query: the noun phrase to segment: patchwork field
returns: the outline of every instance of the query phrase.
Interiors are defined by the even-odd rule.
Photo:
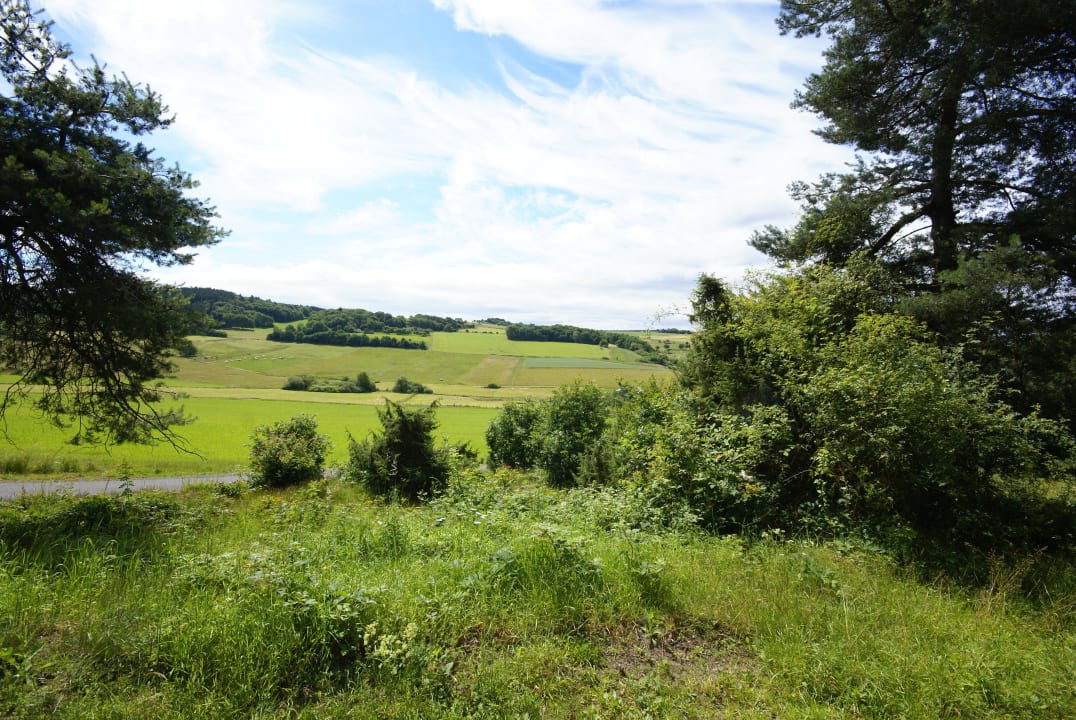
[[[635,353],[621,349],[577,344],[509,341],[502,327],[481,326],[459,333],[434,333],[426,339],[431,349],[424,351],[377,348],[353,348],[268,342],[265,331],[229,331],[228,338],[194,337],[197,357],[176,359],[176,373],[164,382],[196,422],[180,429],[189,453],[165,444],[150,447],[124,446],[105,448],[70,444],[75,431],[55,428],[27,410],[9,413],[6,442],[0,445],[0,478],[11,479],[45,476],[94,477],[178,475],[242,471],[247,465],[249,436],[254,429],[301,413],[316,415],[321,429],[333,442],[332,464],[345,461],[348,434],[360,439],[379,426],[377,412],[387,399],[408,404],[438,403],[439,432],[448,442],[465,442],[485,454],[484,430],[506,400],[547,397],[557,387],[577,379],[604,387],[673,377],[669,368],[641,362]],[[290,376],[310,375],[320,379],[354,377],[361,372],[366,372],[382,390],[371,394],[296,392],[281,389]],[[387,391],[401,375],[434,390],[432,395],[400,395]]]

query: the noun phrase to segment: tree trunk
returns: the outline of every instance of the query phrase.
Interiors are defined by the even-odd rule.
[[[957,265],[956,227],[956,212],[953,194],[953,159],[957,130],[958,109],[962,88],[959,72],[954,70],[946,82],[946,86],[940,99],[938,116],[931,151],[931,194],[926,213],[931,219],[931,237],[935,271],[953,270]]]

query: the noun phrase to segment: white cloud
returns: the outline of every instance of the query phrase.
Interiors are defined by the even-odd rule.
[[[510,38],[539,56],[581,68],[576,87],[555,83],[507,50],[498,59],[507,94],[478,83],[453,91],[416,72],[406,56],[389,58],[318,48],[305,32],[326,21],[327,6],[281,0],[156,0],[46,0],[49,13],[77,40],[76,52],[92,52],[136,80],[148,80],[179,116],[167,146],[186,169],[193,170],[233,235],[188,268],[163,272],[169,279],[291,301],[468,316],[489,314],[605,326],[638,326],[660,308],[685,304],[693,280],[701,271],[733,276],[762,259],[744,243],[750,232],[765,223],[787,224],[794,210],[783,189],[794,179],[809,179],[846,156],[809,135],[813,119],[788,109],[793,90],[802,80],[787,69],[818,64],[818,44],[780,37],[763,10],[775,11],[775,3],[668,0],[628,6],[572,0],[433,0],[463,31]],[[422,214],[389,186],[400,176],[437,184]]]

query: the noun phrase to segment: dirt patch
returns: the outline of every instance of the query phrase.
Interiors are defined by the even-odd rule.
[[[753,657],[742,639],[717,624],[671,625],[664,623],[656,627],[637,626],[625,628],[608,638],[603,654],[607,670],[624,679],[637,681],[655,675],[671,681],[681,680],[691,683],[710,680],[722,674],[742,671],[753,663]]]

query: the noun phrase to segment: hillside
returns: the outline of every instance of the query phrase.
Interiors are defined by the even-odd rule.
[[[210,321],[209,327],[233,328],[272,328],[277,323],[287,323],[305,319],[320,309],[316,307],[281,303],[252,296],[242,296],[229,291],[208,288],[192,287],[179,290],[189,300],[191,307],[207,316]]]
[[[607,389],[625,383],[672,379],[671,369],[642,361],[636,353],[615,347],[568,343],[507,340],[504,326],[479,324],[453,332],[436,331],[420,337],[430,348],[422,351],[377,347],[359,348],[270,342],[266,330],[228,330],[225,337],[193,336],[194,357],[174,357],[175,373],[164,381],[168,407],[183,407],[196,421],[179,431],[193,453],[178,451],[169,445],[100,447],[71,444],[72,432],[54,427],[28,410],[9,415],[8,431],[13,444],[0,447],[0,477],[114,477],[122,473],[145,476],[245,470],[249,449],[249,436],[256,426],[279,421],[301,413],[312,413],[333,442],[332,463],[344,461],[349,436],[361,437],[378,425],[376,412],[386,398],[407,404],[439,403],[440,437],[485,451],[484,430],[506,400],[547,397],[560,385],[579,379]],[[355,377],[362,371],[378,384],[378,392],[364,394],[288,391],[283,389],[290,377],[308,375],[324,381]],[[389,391],[400,376],[433,390],[430,395],[401,395]],[[668,336],[656,336],[650,340],[660,345]]]

